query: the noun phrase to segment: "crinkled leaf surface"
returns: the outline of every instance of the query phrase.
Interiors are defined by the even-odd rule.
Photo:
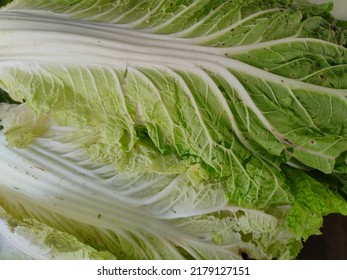
[[[120,174],[130,174],[140,182],[141,196],[147,195],[146,211],[137,207],[124,221],[141,221],[141,214],[153,217],[153,229],[162,228],[162,232],[146,227],[138,229],[119,223],[122,232],[110,225],[103,225],[105,240],[91,241],[94,246],[108,249],[117,256],[140,258],[171,258],[191,256],[195,258],[238,258],[242,249],[255,258],[293,258],[300,247],[297,242],[318,231],[322,216],[332,212],[343,212],[345,200],[338,204],[339,196],[328,190],[316,208],[302,200],[300,183],[287,178],[289,173],[283,172],[283,164],[306,170],[315,169],[326,174],[337,174],[342,181],[346,174],[346,162],[340,159],[347,149],[347,67],[346,30],[329,13],[331,4],[313,5],[300,1],[209,1],[205,0],[157,1],[53,1],[47,0],[19,1],[13,0],[0,10],[0,86],[13,99],[26,105],[2,108],[1,117],[8,143],[13,147],[27,146],[46,133],[54,123],[61,127],[74,127],[75,143],[94,161],[114,168]],[[35,208],[36,202],[19,200],[16,208],[4,198],[4,208],[13,214],[18,207],[35,209],[27,218],[33,218],[65,231],[57,221],[68,218],[56,211],[53,217],[35,216],[43,211]],[[191,192],[184,204],[196,214],[173,219],[161,226],[161,214],[170,201],[177,202]],[[317,212],[317,221],[305,229],[300,229],[306,212],[313,209]],[[89,237],[99,226],[91,221],[100,214],[96,212],[83,220]],[[201,241],[177,240],[169,235],[176,231]],[[245,242],[242,246],[218,247],[221,239],[231,245],[236,240]],[[101,204],[93,197],[84,197],[96,210]],[[162,251],[158,252],[150,241],[153,236]],[[128,205],[116,199],[113,203],[129,210]],[[150,182],[156,178],[164,178],[159,186]],[[229,225],[226,221],[230,215],[238,219]],[[278,246],[276,242],[284,242],[287,247],[281,251]],[[4,154],[13,150],[3,142]],[[257,222],[265,225],[257,236]],[[61,189],[61,184],[55,181],[49,186]],[[78,182],[76,192],[86,192]],[[272,227],[277,236],[266,236]],[[71,180],[69,173],[57,177]],[[79,232],[69,232],[85,241]],[[338,205],[327,208],[328,200]],[[117,188],[112,180],[106,187]],[[9,187],[6,177],[1,186]],[[122,215],[116,207],[113,215]],[[242,207],[242,211],[237,210],[227,207]],[[181,205],[175,211],[187,209]],[[208,236],[200,236],[203,229]],[[169,185],[174,190],[165,192]],[[49,209],[52,201],[46,199]],[[216,198],[210,191],[219,193]]]

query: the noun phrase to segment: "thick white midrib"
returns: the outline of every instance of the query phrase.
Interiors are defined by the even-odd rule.
[[[67,18],[63,15],[51,14],[43,14],[38,11],[14,10],[2,11],[0,14],[0,24],[2,32],[7,30],[14,31],[22,30],[33,31],[47,31],[51,32],[55,31],[70,34],[82,34],[85,36],[90,36],[95,38],[114,39],[121,41],[133,42],[132,39],[138,43],[140,39],[144,39],[143,44],[149,43],[151,45],[158,42],[162,45],[166,42],[171,45],[179,43],[180,45],[184,44],[188,47],[194,48],[195,46],[188,43],[186,39],[176,38],[172,38],[167,35],[155,34],[133,29],[125,28],[120,24],[92,22],[72,20]]]
[[[98,210],[107,220],[107,214],[110,221],[114,218],[122,217],[128,226],[137,227],[143,226],[144,216],[147,223],[151,225],[151,217],[143,211],[136,211],[138,207],[117,194],[116,196],[111,190],[99,185],[91,178],[82,179],[75,171],[80,171],[88,175],[88,170],[71,165],[68,161],[54,157],[50,158],[50,153],[46,151],[46,155],[39,154],[38,151],[26,153],[26,150],[20,151],[6,147],[2,140],[1,147],[1,158],[0,163],[5,174],[0,182],[5,191],[13,192],[13,187],[18,187],[17,191],[10,196],[15,195],[22,197],[23,200],[34,201],[48,210],[55,211],[65,216],[72,217],[81,222],[86,221],[91,222],[95,225],[102,224],[102,220],[97,220]],[[117,226],[124,226],[124,222],[120,220]],[[97,196],[93,196],[93,192],[97,192]],[[63,200],[57,199],[57,197],[65,199]],[[134,207],[129,207],[129,205],[134,205]],[[53,174],[52,170],[56,170]]]
[[[69,175],[65,170],[64,172],[67,177],[61,177],[59,173],[55,174],[48,171],[42,171],[42,167],[38,167],[28,162],[21,162],[21,157],[15,157],[12,153],[13,162],[6,156],[9,152],[1,148],[2,155],[0,163],[1,169],[6,173],[1,180],[1,189],[10,200],[18,200],[25,203],[38,205],[44,209],[78,221],[96,226],[102,226],[116,231],[117,227],[139,228],[145,226],[144,220],[149,224],[153,225],[151,217],[143,211],[132,211],[138,207],[131,207],[119,197],[110,193],[107,197],[102,192],[105,188],[94,186],[93,182],[79,182],[79,184],[74,184],[70,179],[79,176],[73,173]],[[65,168],[58,165],[55,169],[61,171]],[[50,162],[46,160],[46,166],[50,166]],[[96,218],[100,212],[102,219]],[[113,219],[117,220],[116,224],[111,223]],[[98,195],[93,195],[93,189]],[[96,188],[90,189],[91,184]]]
[[[217,48],[199,45],[199,41],[206,37],[215,35],[224,31],[215,32],[206,36],[201,36],[194,38],[181,38],[177,36],[182,32],[165,35],[151,33],[145,30],[137,30],[126,28],[126,25],[105,23],[85,22],[68,19],[63,15],[51,14],[43,14],[42,11],[18,10],[14,10],[5,11],[0,14],[0,21],[1,31],[11,30],[12,31],[25,30],[33,32],[38,31],[42,32],[46,31],[50,32],[54,31],[78,34],[88,35],[96,39],[112,39],[132,44],[139,44],[139,39],[143,39],[142,44],[150,46],[155,46],[181,49],[211,53],[223,54],[227,51],[231,52],[234,48],[236,53],[244,46],[239,46],[227,48]],[[240,23],[238,22],[233,25],[235,27]],[[225,29],[229,30],[232,26]],[[153,32],[150,28],[149,31]],[[245,46],[246,48],[251,46]]]
[[[154,236],[166,238],[168,241],[182,243],[182,245],[188,245],[190,241],[194,240],[185,234],[177,230],[172,226],[159,220],[153,222],[152,219],[155,219],[155,216],[144,215],[143,211],[138,211],[135,215],[131,213],[131,206],[121,212],[119,202],[116,200],[112,201],[117,205],[117,212],[112,211],[112,206],[108,204],[103,204],[99,202],[95,202],[91,199],[85,200],[82,192],[74,196],[68,189],[68,201],[63,201],[48,199],[53,195],[44,190],[40,190],[37,182],[31,182],[27,180],[23,182],[19,179],[23,176],[12,169],[13,172],[8,172],[6,176],[15,176],[17,180],[12,182],[15,187],[16,183],[20,189],[19,183],[32,185],[32,188],[29,187],[30,195],[23,195],[7,190],[5,192],[9,199],[18,200],[30,207],[31,203],[37,204],[48,212],[52,211],[58,214],[80,222],[114,231],[117,235],[118,229],[131,232],[135,234],[151,234]],[[41,191],[44,196],[38,200],[29,198],[35,196]],[[101,219],[97,218],[98,213],[101,213]],[[64,190],[57,190],[64,193]],[[37,213],[44,216],[44,213]],[[118,219],[121,215],[122,219]],[[121,220],[124,219],[125,223]],[[43,178],[38,178],[42,180]]]
[[[164,42],[165,37],[159,36],[162,40],[157,40],[158,37],[145,39],[123,34],[120,41],[116,41],[117,37],[108,29],[100,33],[95,33],[88,29],[90,24],[79,23],[78,27],[74,26],[71,30],[59,31],[55,25],[45,25],[45,30],[35,30],[36,22],[30,29],[31,20],[19,23],[14,20],[14,25],[2,27],[2,32],[0,36],[0,64],[10,64],[23,61],[39,63],[59,63],[102,66],[119,66],[143,64],[172,65],[186,65],[194,66],[205,62],[222,65],[236,71],[253,74],[266,80],[280,84],[286,84],[294,88],[303,88],[332,94],[341,97],[346,93],[341,90],[326,88],[279,76],[227,57],[215,54],[217,48],[188,45],[182,42]],[[3,22],[0,15],[0,27]],[[62,19],[58,20],[62,25]]]
[[[235,55],[258,49],[272,47],[280,44],[296,42],[323,42],[322,40],[291,37],[267,42],[256,43],[249,45],[221,48],[195,45],[190,41],[194,38],[174,38],[170,35],[163,35],[147,33],[142,31],[127,29],[122,28],[120,25],[114,25],[106,23],[93,23],[68,20],[56,15],[49,17],[45,14],[37,16],[33,13],[20,11],[13,11],[0,14],[0,24],[2,33],[0,38],[6,38],[6,31],[13,35],[21,31],[23,36],[27,31],[30,37],[37,32],[42,38],[41,42],[42,44],[46,35],[51,33],[51,40],[57,43],[61,34],[73,37],[77,40],[80,37],[89,38],[90,42],[98,42],[101,47],[105,44],[108,45],[108,41],[115,42],[124,43],[124,46],[130,45],[147,46],[151,48],[156,47],[163,49],[199,52],[209,54],[215,54],[220,56],[229,55]],[[342,47],[324,41],[324,44],[342,48]],[[74,44],[72,37],[70,44]],[[55,40],[52,39],[53,36],[57,36]],[[26,40],[28,44],[31,40]]]
[[[113,230],[116,232],[118,227],[124,230],[135,230],[140,229],[155,236],[160,236],[172,241],[177,241],[183,245],[187,245],[191,242],[200,242],[195,240],[166,223],[163,221],[178,218],[177,216],[151,217],[150,213],[144,212],[142,208],[134,208],[127,204],[124,198],[111,193],[101,185],[95,187],[91,176],[86,182],[89,186],[80,181],[75,183],[70,179],[77,175],[67,160],[59,158],[63,162],[59,163],[59,159],[46,149],[40,153],[41,148],[35,147],[36,151],[27,153],[23,150],[15,150],[7,147],[2,134],[2,139],[0,147],[1,156],[0,161],[1,170],[7,175],[1,179],[1,187],[3,192],[16,200],[34,204],[63,216],[85,223]],[[231,211],[235,212],[241,210],[265,214],[257,210],[251,210],[222,204],[203,211],[197,211],[194,215],[201,215],[211,213],[211,211]],[[52,176],[51,170],[60,170],[63,174],[58,172],[56,176]],[[96,196],[90,195],[89,192],[95,190],[99,194]],[[41,157],[45,160],[40,164],[41,160],[36,157]],[[22,160],[31,156],[30,160]],[[88,173],[88,170],[84,170],[83,173]],[[67,180],[61,180],[64,176]],[[63,200],[55,198],[57,197],[63,198]],[[100,212],[101,218],[97,217]],[[50,156],[54,160],[49,160]],[[116,223],[112,222],[116,218]],[[15,187],[19,189],[12,189]]]
[[[322,43],[327,46],[331,46],[334,47],[342,52],[347,50],[345,48],[339,45],[334,44],[334,43],[314,38],[298,38],[296,34],[295,36],[264,42],[260,42],[249,45],[236,46],[232,47],[218,48],[214,48],[213,53],[221,55],[227,54],[232,56],[233,55],[247,54],[248,53],[255,50],[265,49],[285,44],[289,45],[293,43],[305,43],[303,44],[312,43]]]
[[[302,43],[323,43],[345,52],[343,47],[333,43],[313,38],[297,38],[297,35],[281,39],[274,40],[266,42],[258,42],[250,45],[246,45],[221,48],[198,45],[191,41],[202,37],[192,38],[176,38],[171,34],[165,35],[149,33],[144,31],[124,28],[120,25],[107,23],[84,22],[71,20],[66,18],[62,15],[41,13],[43,11],[17,10],[3,11],[0,15],[0,23],[2,34],[0,34],[0,40],[6,34],[6,30],[13,34],[19,31],[34,33],[39,32],[41,37],[45,39],[45,33],[57,33],[53,36],[59,36],[59,33],[63,33],[68,37],[70,35],[77,38],[80,35],[85,38],[89,37],[94,42],[101,40],[124,43],[124,46],[130,44],[142,46],[165,48],[172,50],[177,50],[198,52],[223,56],[227,54],[231,56],[251,52],[249,51],[265,48],[270,48],[281,44]],[[52,41],[57,42],[58,38]]]
[[[118,228],[122,230],[140,229],[159,237],[165,238],[169,241],[186,246],[193,244],[210,247],[220,250],[218,246],[205,244],[176,229],[165,221],[178,218],[182,218],[185,216],[158,216],[154,214],[152,218],[140,208],[135,210],[125,203],[123,195],[119,198],[118,194],[112,193],[112,186],[95,185],[93,171],[89,171],[83,167],[75,164],[75,160],[62,157],[56,152],[51,151],[48,147],[36,143],[28,150],[8,148],[4,136],[0,133],[0,164],[3,175],[0,180],[1,192],[9,195],[9,199],[13,198],[23,202],[27,201],[29,205],[32,203],[60,215],[96,226],[113,230],[117,233]],[[192,212],[190,217],[194,215],[202,215],[214,212],[225,211],[235,212],[240,210],[248,213],[259,214],[271,218],[262,211],[227,205],[225,201],[219,205],[213,205],[208,209]],[[73,179],[76,173],[91,174],[85,178],[85,186],[83,187],[83,180]],[[124,225],[117,214],[121,214],[126,223]],[[97,196],[88,194],[94,191],[98,192]],[[65,200],[56,199],[57,196]],[[101,218],[97,217],[100,212]],[[67,178],[64,183],[63,178]],[[18,190],[13,188],[18,186]]]

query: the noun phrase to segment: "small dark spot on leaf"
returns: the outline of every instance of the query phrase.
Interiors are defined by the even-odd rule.
[[[97,218],[98,217],[99,220],[101,218],[101,214],[98,214]]]
[[[284,80],[281,80],[282,83],[284,83]]]
[[[35,166],[36,168],[42,171],[45,171],[45,169],[41,167],[37,166]]]
[[[245,216],[245,212],[241,210],[238,210],[235,214],[235,216],[239,219],[244,216]]]
[[[247,253],[243,251],[240,250],[239,252],[241,256],[243,259],[244,260],[251,260],[251,259]]]

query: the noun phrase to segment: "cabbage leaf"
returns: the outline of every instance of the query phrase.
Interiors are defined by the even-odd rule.
[[[10,240],[25,238],[18,247],[37,258],[239,259],[245,256],[258,259],[295,258],[301,248],[301,242],[319,231],[323,216],[335,212],[347,215],[347,204],[342,195],[346,192],[347,110],[347,33],[343,23],[330,16],[331,4],[312,5],[304,1],[220,1],[198,0],[125,1],[89,0],[59,1],[43,0],[5,1],[0,11],[0,48],[1,126],[0,164],[3,175],[0,180],[1,231]],[[323,174],[336,183],[333,187],[312,172]]]

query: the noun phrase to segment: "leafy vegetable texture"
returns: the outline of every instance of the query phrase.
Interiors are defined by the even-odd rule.
[[[270,1],[250,0],[236,1],[182,0],[139,1],[82,0],[66,1],[36,0],[0,1],[0,75],[1,99],[0,114],[2,129],[0,133],[0,235],[30,258],[45,259],[240,259],[247,257],[257,259],[291,259],[296,257],[302,246],[302,241],[319,232],[323,216],[333,212],[347,215],[346,191],[347,111],[347,37],[346,24],[330,16],[331,4],[314,5],[304,1]],[[6,257],[7,247],[2,245],[1,257]]]

